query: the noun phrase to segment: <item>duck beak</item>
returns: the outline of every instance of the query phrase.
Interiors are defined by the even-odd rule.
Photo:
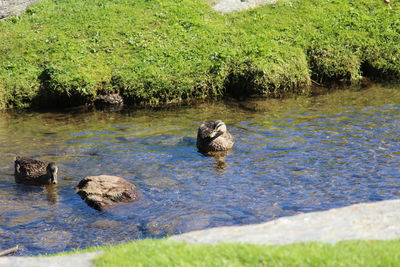
[[[217,130],[213,130],[210,134],[209,136],[210,138],[214,138],[218,133],[218,131]]]
[[[215,130],[212,131],[209,136],[211,138],[217,137],[223,134],[224,133],[220,130],[215,129]]]
[[[52,184],[57,184],[57,175],[56,174],[52,174],[51,180]]]

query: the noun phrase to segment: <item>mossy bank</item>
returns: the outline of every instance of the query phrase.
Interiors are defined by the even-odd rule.
[[[0,21],[0,108],[39,106],[70,106],[89,103],[99,94],[119,92],[127,103],[143,105],[155,105],[192,99],[229,95],[238,96],[254,94],[278,97],[290,92],[304,93],[312,80],[321,83],[340,80],[356,83],[364,76],[378,77],[393,80],[400,80],[400,1],[394,1],[390,6],[379,0],[343,1],[328,0],[324,1],[311,0],[285,1],[248,11],[224,15],[214,12],[207,0],[97,0],[93,1],[71,0],[44,0],[28,9],[23,15]]]
[[[158,240],[148,239],[114,246],[90,248],[84,251],[100,251],[104,253],[94,259],[94,266],[214,266],[329,266],[398,266],[400,254],[399,250],[400,240],[372,241],[365,240],[353,241],[343,241],[336,244],[330,244],[314,242],[301,243],[279,246],[256,245],[250,244],[219,243],[215,245],[189,244],[162,239]],[[82,251],[74,251],[78,253]]]

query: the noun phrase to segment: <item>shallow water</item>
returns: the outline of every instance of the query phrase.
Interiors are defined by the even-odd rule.
[[[19,112],[0,113],[0,248],[5,249],[17,245],[23,246],[18,255],[32,255],[113,243],[148,237],[158,237],[211,227],[264,222],[279,217],[349,205],[356,203],[398,198],[400,194],[400,86],[374,86],[362,91],[342,90],[315,97],[300,97],[281,100],[268,100],[262,99],[239,102],[203,103],[195,106],[157,110],[123,111],[119,113],[87,112],[82,113],[77,111],[55,113]],[[102,174],[118,175],[137,185],[143,197],[138,201],[101,212],[89,208],[74,191],[73,187],[85,176]],[[39,187],[15,184],[13,176],[13,160],[16,154],[49,161],[56,161],[60,170],[59,184],[55,186]],[[234,150],[225,157],[206,157],[197,152],[195,145],[197,128],[202,121],[224,119],[236,141]]]

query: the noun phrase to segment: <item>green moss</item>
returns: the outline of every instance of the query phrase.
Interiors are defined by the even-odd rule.
[[[207,1],[171,0],[143,0],[139,1],[105,0],[88,1],[74,0],[45,0],[33,6],[22,16],[0,21],[0,108],[13,107],[60,105],[68,106],[91,102],[99,94],[107,92],[120,92],[128,103],[156,105],[188,99],[227,95],[238,96],[256,94],[278,97],[290,92],[305,93],[312,78],[321,83],[340,80],[356,83],[364,76],[387,78],[400,80],[400,4],[395,2],[389,6],[381,1],[372,0],[352,1],[322,1],[312,0],[285,1],[248,11],[224,15],[214,12]]]
[[[214,245],[189,244],[178,242],[173,242],[165,239],[157,240],[147,239],[129,243],[106,247],[91,248],[84,251],[103,251],[103,254],[95,259],[95,266],[102,266],[292,266],[397,266],[400,259],[400,240],[376,241],[343,241],[334,245],[323,243],[311,242],[277,246],[269,246],[246,244],[218,243]]]

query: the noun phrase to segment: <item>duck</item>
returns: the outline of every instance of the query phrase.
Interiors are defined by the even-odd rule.
[[[16,156],[15,161],[15,172],[14,174],[16,183],[19,183],[35,185],[46,185],[57,184],[57,177],[58,169],[57,165],[53,162],[47,163],[29,158]]]
[[[205,122],[200,125],[198,129],[197,140],[196,144],[199,151],[203,153],[215,152],[220,151],[226,151],[232,148],[234,144],[234,141],[232,136],[228,131],[225,123],[221,120],[218,120],[214,122]]]

